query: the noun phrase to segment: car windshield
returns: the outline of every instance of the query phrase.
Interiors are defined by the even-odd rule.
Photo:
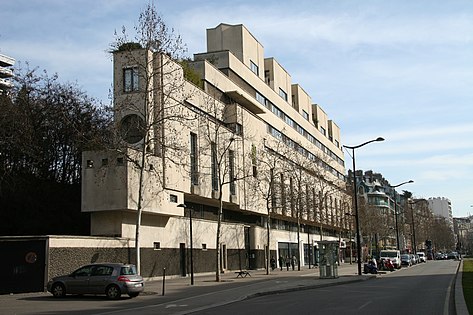
[[[136,269],[134,265],[129,265],[131,266],[125,266],[121,267],[120,275],[135,275],[137,274]]]

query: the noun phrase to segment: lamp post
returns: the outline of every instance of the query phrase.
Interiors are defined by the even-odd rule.
[[[350,146],[342,145],[346,148],[352,150],[353,177],[353,186],[354,190],[353,190],[355,210],[356,231],[357,247],[357,255],[358,271],[358,275],[362,275],[361,260],[361,243],[360,234],[359,217],[357,199],[356,176],[355,153],[355,149],[359,148],[373,142],[380,141],[384,141],[384,138],[378,136],[378,138],[365,142],[359,145],[354,146]]]
[[[413,241],[413,246],[414,254],[416,254],[417,253],[416,240],[415,226],[414,215],[414,210],[413,205],[419,202],[424,201],[424,199],[419,199],[413,202],[409,202],[409,203],[411,206],[411,219],[412,223]]]
[[[396,249],[399,250],[400,250],[399,232],[398,223],[397,203],[396,192],[395,188],[396,188],[405,184],[411,183],[415,182],[413,180],[409,180],[409,181],[404,182],[397,185],[391,186],[390,187],[394,189],[393,193],[394,197],[394,206],[395,220],[396,238]]]
[[[193,260],[193,239],[192,220],[192,209],[187,207],[185,204],[180,204],[176,207],[181,207],[189,210],[189,222],[190,242],[190,267],[191,281],[191,285],[194,285],[194,279]]]

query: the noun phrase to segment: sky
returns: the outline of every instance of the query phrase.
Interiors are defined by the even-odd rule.
[[[154,0],[154,4],[168,26],[173,28],[186,44],[189,56],[206,50],[206,29],[215,27],[221,23],[244,24],[265,48],[265,57],[273,57],[290,73],[293,83],[298,83],[341,129],[342,144],[353,146],[381,136],[385,141],[372,143],[356,150],[356,168],[381,173],[393,186],[413,179],[413,184],[402,185],[397,191],[409,190],[417,198],[444,197],[452,202],[453,217],[463,217],[473,213],[473,0],[356,0],[238,1]],[[112,61],[107,51],[114,38],[114,31],[120,32],[123,26],[132,34],[140,13],[146,6],[147,0],[18,0],[2,2],[0,13],[0,53],[15,58],[19,64],[46,70],[50,74],[57,73],[62,82],[75,83],[90,96],[109,104],[108,96],[112,80]],[[346,171],[352,167],[351,156],[345,153]]]

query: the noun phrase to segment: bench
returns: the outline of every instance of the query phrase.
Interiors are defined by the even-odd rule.
[[[250,276],[251,278],[251,274],[248,271],[244,270],[240,270],[242,271],[238,271],[234,273],[237,274],[237,278],[239,277],[243,278],[244,277]]]

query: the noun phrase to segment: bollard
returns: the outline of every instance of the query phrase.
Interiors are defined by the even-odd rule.
[[[166,272],[166,268],[163,268],[163,279],[162,292],[163,297],[165,294],[165,282]]]

